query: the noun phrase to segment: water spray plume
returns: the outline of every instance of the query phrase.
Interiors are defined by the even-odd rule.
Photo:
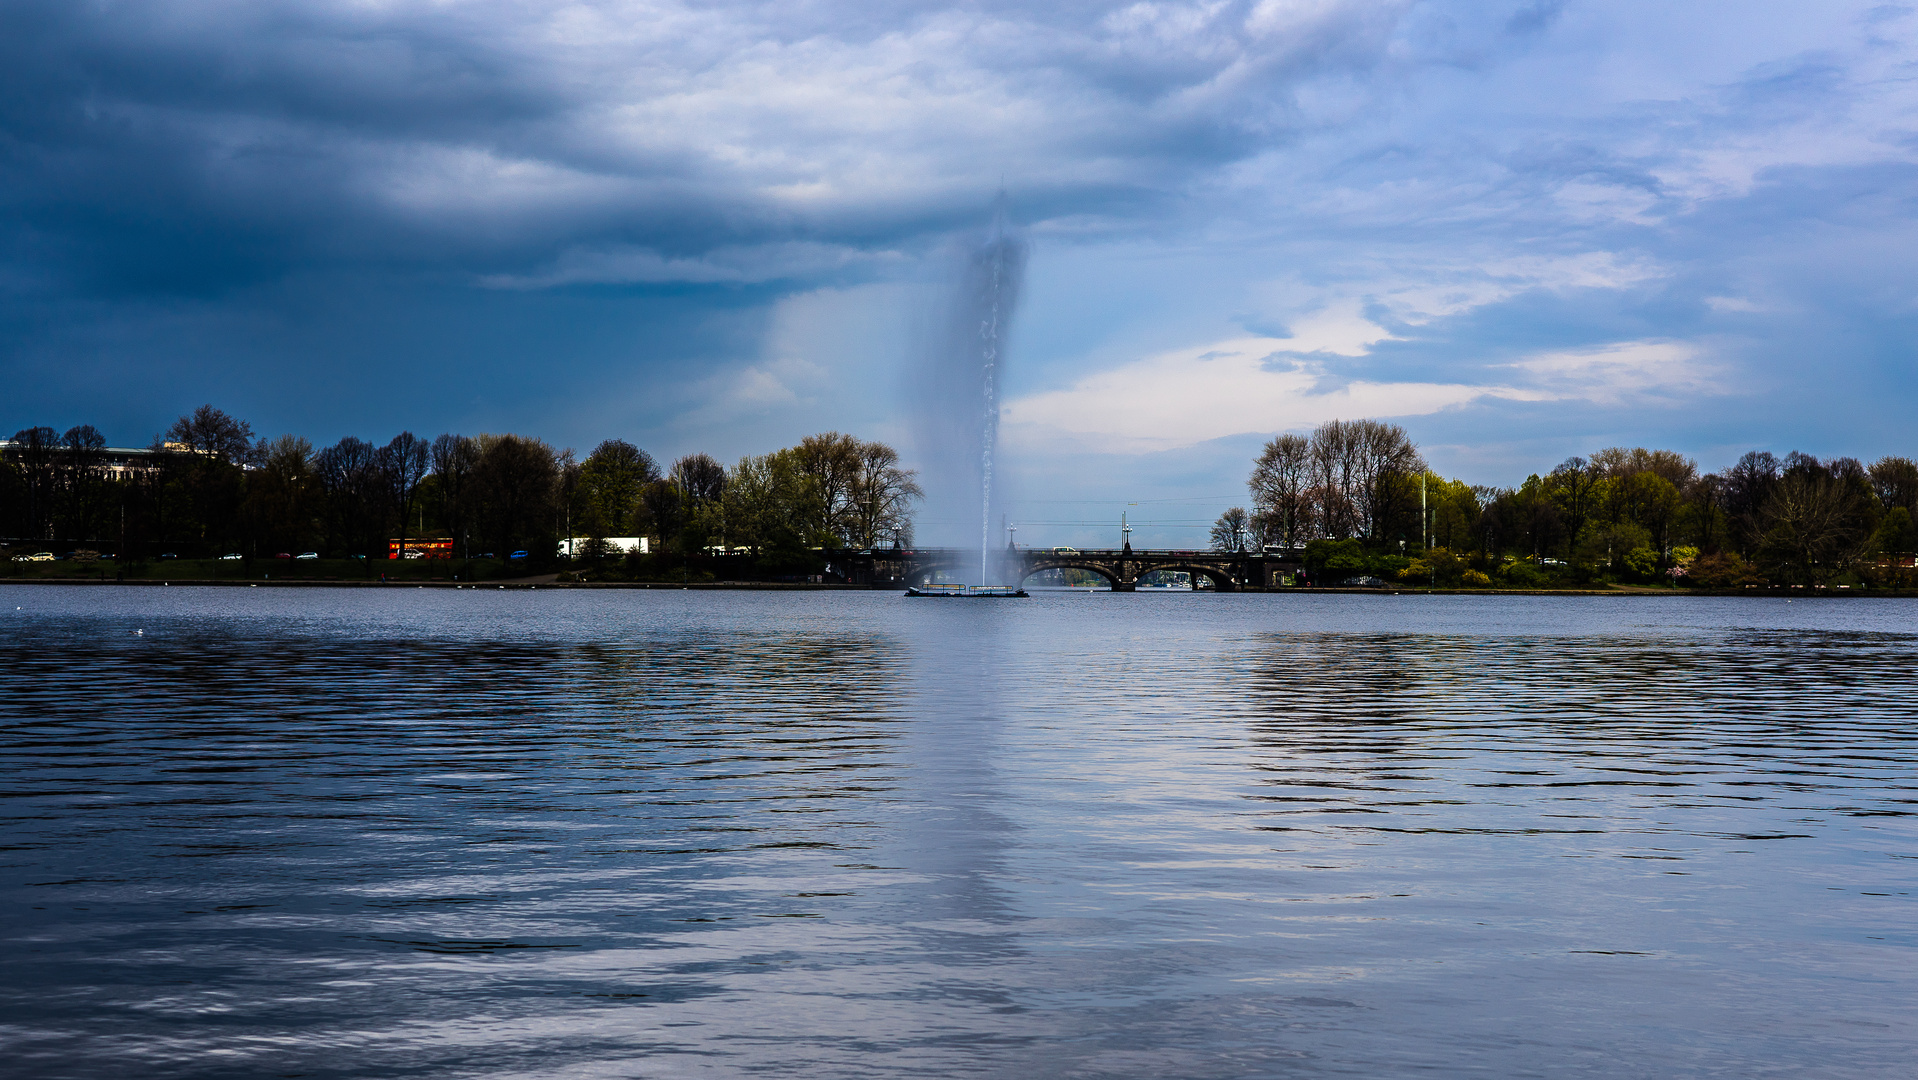
[[[936,347],[927,373],[929,390],[920,428],[925,439],[930,494],[979,539],[981,584],[997,583],[992,526],[1000,399],[1009,326],[1020,294],[1027,249],[1011,223],[1004,192],[997,198],[990,228],[965,249],[946,333]]]

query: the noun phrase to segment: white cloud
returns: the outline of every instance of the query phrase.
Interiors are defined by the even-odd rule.
[[[1514,380],[1496,383],[1336,380],[1322,360],[1295,352],[1296,338],[1247,337],[1161,353],[1085,377],[1068,387],[1021,397],[1005,405],[1002,431],[1009,444],[1033,451],[1067,446],[1122,454],[1174,449],[1232,435],[1302,429],[1336,418],[1393,418],[1426,415],[1491,398],[1520,402],[1582,401],[1603,406],[1667,404],[1723,393],[1721,367],[1707,360],[1699,345],[1670,341],[1629,341],[1585,349],[1540,353],[1501,367],[1516,373]]]
[[[1411,416],[1431,413],[1488,396],[1523,397],[1525,392],[1503,387],[1414,382],[1389,383],[1356,381],[1322,391],[1323,371],[1317,362],[1291,354],[1293,339],[1249,337],[1163,353],[1085,377],[1068,388],[1026,396],[1006,404],[1002,429],[1008,444],[1034,450],[1061,443],[1124,453],[1172,449],[1236,434],[1265,433],[1310,426],[1334,418]]]
[[[1538,290],[1563,294],[1586,289],[1622,289],[1668,276],[1668,270],[1646,255],[1597,250],[1564,255],[1489,254],[1479,259],[1404,258],[1359,263],[1339,268],[1352,279],[1332,285],[1308,286],[1295,280],[1279,279],[1253,287],[1257,301],[1267,310],[1304,305],[1312,311],[1289,326],[1297,342],[1283,347],[1300,353],[1317,351],[1349,356],[1365,355],[1379,341],[1400,340],[1362,314],[1367,307],[1376,306],[1398,323],[1419,327]]]
[[[1296,353],[1320,353],[1351,357],[1366,355],[1377,341],[1394,340],[1388,331],[1361,315],[1362,300],[1350,299],[1326,307],[1295,322],[1288,337],[1272,339],[1272,350]]]
[[[827,383],[830,373],[825,367],[805,358],[786,356],[736,368],[707,378],[690,389],[689,396],[704,403],[677,417],[679,427],[697,429],[794,410],[814,403],[817,394]]]
[[[1721,366],[1705,359],[1699,346],[1683,342],[1648,340],[1617,343],[1595,348],[1537,354],[1509,366],[1530,376],[1530,389],[1540,400],[1582,400],[1602,405],[1676,403],[1693,397],[1723,393]]]

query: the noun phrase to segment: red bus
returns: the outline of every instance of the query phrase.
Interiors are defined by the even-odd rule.
[[[450,539],[389,539],[389,559],[413,558],[438,559],[452,559],[454,555],[453,548],[454,542]]]

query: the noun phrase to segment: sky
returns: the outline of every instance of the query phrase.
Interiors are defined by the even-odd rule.
[[[1123,512],[1139,545],[1197,547],[1220,510],[1246,501],[1245,475],[1264,440],[1339,417],[1401,423],[1436,470],[1475,484],[1510,486],[1571,456],[1618,444],[1674,448],[1717,470],[1752,448],[1862,457],[1916,453],[1913,270],[1918,268],[1918,15],[1906,6],[1843,2],[1276,0],[1186,3],[533,2],[529,0],[13,0],[0,9],[0,427],[97,425],[114,445],[144,445],[179,414],[208,401],[273,436],[524,433],[585,453],[602,438],[627,438],[663,460],[702,450],[728,462],[834,428],[917,452],[909,400],[959,258],[1001,191],[1031,253],[1006,359],[1000,466],[1020,544],[1115,544]]]

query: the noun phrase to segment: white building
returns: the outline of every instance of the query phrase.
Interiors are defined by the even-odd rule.
[[[604,542],[608,554],[645,554],[650,552],[649,537],[605,537],[600,539]],[[583,552],[590,538],[586,537],[573,537],[558,542],[558,553],[561,557],[574,558]]]

